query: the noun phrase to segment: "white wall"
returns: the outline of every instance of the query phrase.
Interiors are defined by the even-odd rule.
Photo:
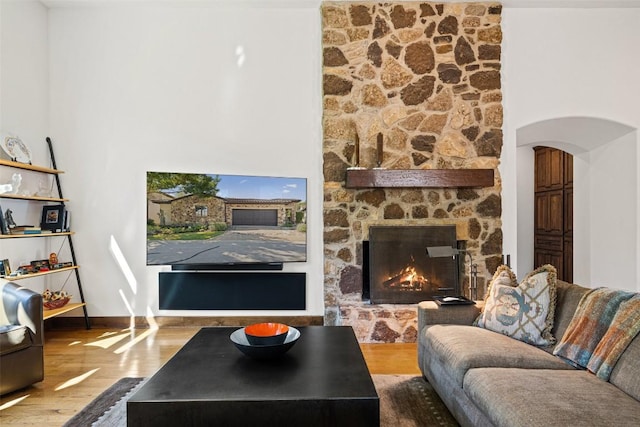
[[[1,0],[0,5],[1,22],[0,27],[0,129],[6,132],[11,132],[21,137],[31,150],[35,161],[44,162],[48,161],[45,139],[48,122],[48,79],[47,10],[39,1],[21,0]]]
[[[594,286],[608,286],[636,291],[637,267],[637,251],[636,244],[639,215],[637,209],[638,180],[637,161],[637,134],[632,133],[591,151],[589,160],[591,185],[590,206],[592,221],[590,246],[592,254],[590,266],[590,284]]]
[[[203,172],[303,175],[309,179],[309,262],[287,266],[287,270],[308,272],[308,307],[304,314],[319,315],[323,310],[321,127],[321,74],[320,1],[227,2],[161,2],[161,6],[130,2],[81,8],[77,2],[47,11],[38,2],[1,0],[2,25],[0,126],[9,125],[31,145],[36,162],[47,162],[43,136],[53,136],[66,196],[71,198],[76,244],[91,316],[145,315],[149,312],[165,315],[248,315],[256,313],[182,312],[160,313],[157,308],[157,268],[145,267],[144,198],[144,172],[150,169]],[[640,123],[636,101],[640,94],[640,83],[635,76],[640,60],[634,53],[640,43],[640,9],[531,9],[506,7],[503,11],[503,78],[505,137],[502,158],[504,248],[521,275],[525,273],[518,247],[531,238],[519,218],[523,210],[533,212],[532,206],[519,206],[518,193],[529,190],[530,164],[518,168],[517,130],[542,120],[573,116],[599,117],[638,128]],[[640,259],[640,238],[636,218],[636,265]],[[614,187],[612,197],[629,195],[628,188]],[[640,155],[636,149],[636,174]]]
[[[193,3],[185,6],[160,5],[53,8],[49,13],[50,118],[48,129],[57,151],[58,167],[66,171],[61,181],[73,216],[74,239],[90,316],[153,315],[323,315],[323,293],[320,45],[319,14],[317,7],[242,6]],[[158,272],[169,268],[145,266],[146,221],[145,172],[150,170],[308,177],[308,263],[285,265],[285,271],[307,272],[307,310],[290,312],[158,311]]]
[[[594,118],[603,126],[599,128],[600,140],[581,129],[581,122],[571,124],[559,139],[539,139],[540,146],[568,143],[586,150],[577,160],[575,216],[580,230],[574,232],[574,247],[578,252],[574,258],[575,281],[588,286],[609,286],[640,291],[640,281],[636,265],[639,258],[638,217],[638,168],[637,157],[638,133],[632,130],[640,127],[640,118],[637,107],[640,85],[633,70],[640,66],[640,58],[630,54],[640,42],[640,9],[533,9],[519,8],[503,10],[503,75],[505,122],[505,147],[501,161],[501,171],[503,179],[503,203],[518,210],[517,217],[505,218],[505,253],[516,252],[517,275],[522,276],[532,267],[533,218],[531,205],[518,201],[520,195],[532,194],[533,178],[522,163],[534,157],[517,151],[532,149],[528,147],[518,149],[518,131],[532,124],[556,118]],[[618,160],[627,160],[624,168],[613,168],[615,161],[600,162],[602,144],[616,148]],[[602,239],[604,231],[623,226],[626,230],[607,235],[607,239]],[[624,256],[613,255],[613,249],[621,246],[630,252]],[[598,184],[607,176],[606,185]],[[612,210],[603,213],[603,205]],[[588,224],[578,223],[587,218]],[[584,205],[578,204],[581,197]]]
[[[0,5],[0,132],[18,135],[30,149],[34,163],[49,165],[47,146],[45,140],[48,130],[48,27],[47,10],[39,1],[19,0],[1,0]],[[0,241],[0,258],[10,260],[13,270],[20,264],[36,259],[48,258],[49,244],[41,239],[38,245],[30,239],[13,239]],[[0,206],[4,212],[8,209],[12,210],[14,219],[23,223],[41,212],[41,205],[0,199]],[[23,189],[31,185],[36,188],[42,176],[14,169],[0,168],[0,184],[10,182],[12,173],[20,173],[23,178]],[[45,286],[43,279],[35,279],[31,282],[37,287]]]

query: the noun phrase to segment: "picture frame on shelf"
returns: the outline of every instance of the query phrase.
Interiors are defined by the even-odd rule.
[[[66,209],[64,210],[63,227],[63,231],[70,231],[70,219],[71,221],[70,215],[70,211]]]
[[[42,230],[49,230],[53,232],[60,232],[64,230],[64,225],[65,209],[64,205],[43,205],[41,224],[40,226]]]
[[[2,259],[4,260],[0,260],[0,276],[8,276],[11,274],[11,270],[10,263],[8,259]]]

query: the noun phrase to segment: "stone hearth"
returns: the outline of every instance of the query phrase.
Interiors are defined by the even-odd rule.
[[[502,145],[501,42],[501,6],[496,3],[377,3],[325,2],[322,7],[323,29],[323,106],[325,305],[325,325],[353,325],[360,342],[414,342],[417,334],[417,312],[415,304],[371,305],[362,300],[362,241],[367,240],[369,227],[373,225],[456,225],[457,240],[464,240],[479,269],[479,297],[483,296],[486,283],[501,262],[502,250],[500,179],[498,168]],[[495,183],[489,188],[345,188],[346,168],[354,166],[356,150],[359,156],[359,166],[370,169],[377,166],[377,134],[383,134],[382,168],[391,169],[494,169]],[[464,277],[463,292],[468,288],[468,277]],[[360,143],[356,149],[356,133]]]

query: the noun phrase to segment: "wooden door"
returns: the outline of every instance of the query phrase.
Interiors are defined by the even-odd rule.
[[[535,192],[558,189],[562,189],[565,178],[565,171],[564,152],[546,147],[536,147],[535,158],[536,165],[535,186]]]
[[[535,147],[535,158],[534,243],[534,266],[538,267],[545,264],[550,264],[556,267],[559,279],[571,282],[573,277],[573,179],[573,159],[571,155],[560,150],[547,147]]]

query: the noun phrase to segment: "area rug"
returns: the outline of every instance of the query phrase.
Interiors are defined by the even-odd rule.
[[[121,379],[103,392],[72,418],[65,423],[63,427],[86,427],[90,426],[113,427],[117,427],[126,426],[126,402],[129,396],[133,394],[138,388],[142,386],[144,378],[136,378],[126,377]]]
[[[410,375],[372,375],[373,381],[380,400],[380,425],[384,427],[389,426],[405,427],[424,426],[458,426],[458,424],[430,384],[423,377]]]
[[[380,426],[387,427],[450,426],[454,427],[458,425],[429,383],[419,376],[409,375],[372,375],[373,381],[380,399]],[[126,401],[143,383],[143,378],[123,378],[100,395],[65,424],[64,427],[85,427],[89,426],[104,427],[119,427],[126,426]]]

